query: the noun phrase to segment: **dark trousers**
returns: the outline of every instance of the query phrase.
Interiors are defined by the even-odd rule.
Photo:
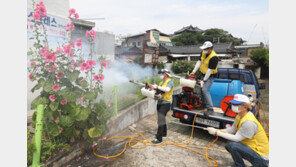
[[[240,142],[230,142],[225,145],[226,150],[231,154],[236,166],[239,167],[245,167],[243,160],[244,159],[248,160],[254,167],[267,167],[269,162],[269,161],[264,160],[262,157],[248,146]]]
[[[167,130],[166,119],[166,115],[170,109],[171,104],[170,103],[166,103],[164,104],[157,104],[157,108],[158,124],[158,128],[157,132],[156,137],[159,141],[162,141],[162,137],[167,135]]]

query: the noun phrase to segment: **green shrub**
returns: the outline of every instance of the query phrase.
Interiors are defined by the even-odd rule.
[[[187,72],[191,73],[195,66],[196,62],[190,61],[180,61],[178,60],[174,62],[173,63],[171,70],[176,74],[187,73]]]

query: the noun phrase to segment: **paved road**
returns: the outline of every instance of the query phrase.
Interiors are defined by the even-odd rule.
[[[141,149],[134,149],[128,148],[124,154],[117,158],[107,159],[98,158],[90,153],[82,156],[82,157],[71,162],[68,166],[75,167],[81,166],[82,167],[89,167],[96,166],[105,167],[109,166],[120,167],[126,166],[145,167],[197,167],[195,166],[206,167],[210,166],[205,157],[188,150],[174,146],[154,146],[148,145],[148,147]],[[156,115],[149,116],[138,122],[132,126],[113,136],[131,136],[135,133],[141,133],[150,140],[153,140],[157,129],[157,116]],[[176,119],[171,116],[172,112],[170,111],[167,116],[168,128],[168,137],[165,141],[179,143],[188,141],[191,131],[191,127],[181,126],[170,122]],[[234,164],[229,153],[225,150],[224,146],[227,141],[223,139],[219,139],[209,150],[208,155],[217,160],[220,166],[226,166]],[[192,141],[188,146],[200,152],[205,153],[206,148],[215,138],[206,131],[198,129],[195,129]],[[125,143],[123,140],[116,139],[111,143],[105,143],[103,151],[97,153],[107,155],[113,155],[120,152],[123,148]],[[136,146],[143,146],[139,142]],[[250,166],[250,163],[246,162],[246,166]]]

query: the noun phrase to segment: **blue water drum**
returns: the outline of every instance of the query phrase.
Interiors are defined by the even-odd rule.
[[[222,100],[225,96],[237,94],[243,94],[243,86],[242,82],[238,80],[224,79],[215,79],[210,89],[210,92],[214,107],[219,107],[220,109],[220,104]]]

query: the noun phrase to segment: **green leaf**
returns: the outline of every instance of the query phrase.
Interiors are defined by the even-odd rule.
[[[52,111],[56,111],[58,109],[59,103],[55,102],[51,102],[49,106]]]
[[[61,122],[60,122],[62,126],[68,127],[72,126],[73,122],[70,116],[61,116],[60,119]]]
[[[46,97],[42,97],[39,95],[38,97],[34,99],[31,103],[31,109],[34,110],[32,109],[37,109],[37,106],[40,104],[46,105],[49,101]]]
[[[96,94],[91,92],[87,92],[82,96],[85,98],[90,100],[94,100],[96,98]]]
[[[69,73],[71,72],[67,73],[67,76],[71,82],[75,81],[79,76],[80,72],[76,70],[71,73]]]
[[[77,121],[83,121],[87,119],[91,112],[91,110],[88,106],[87,108],[78,108],[77,107],[75,116]]]
[[[53,111],[48,107],[46,107],[44,111],[44,116],[45,118],[49,118],[53,116]]]
[[[44,85],[43,89],[45,90],[43,91],[50,92],[52,89],[53,84],[50,82],[45,82]]]
[[[41,79],[39,79],[37,84],[31,89],[31,93],[32,91],[34,93],[35,90],[39,90],[43,85],[45,81],[42,77]]]
[[[33,54],[33,51],[28,51],[27,54],[29,56]]]
[[[84,89],[87,88],[88,84],[89,83],[85,80],[84,79],[81,83],[81,87]]]
[[[55,137],[59,135],[61,131],[61,128],[53,121],[49,123],[48,126],[48,130],[51,135]]]
[[[98,137],[102,134],[102,129],[98,126],[91,128],[88,130],[88,133],[91,138]]]

